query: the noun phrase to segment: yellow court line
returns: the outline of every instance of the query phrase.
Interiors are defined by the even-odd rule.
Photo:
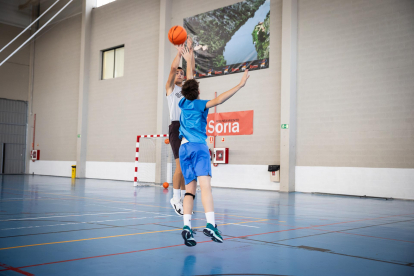
[[[116,203],[120,203],[136,205],[149,207],[153,207],[169,209],[172,207],[165,207],[161,206],[149,205],[137,203],[120,201],[115,201],[106,199],[92,198],[88,197],[84,197],[69,195],[58,194],[52,193],[42,192],[38,192],[38,193],[55,195],[62,196],[78,198],[89,199],[103,201],[111,202]],[[216,213],[214,214],[220,215],[236,217],[246,218],[259,220],[263,218],[249,217],[241,216],[218,213]],[[21,190],[8,188],[4,188],[6,189],[20,191],[30,191],[28,190]],[[196,212],[203,213],[205,212],[199,211],[193,211]]]
[[[71,240],[65,241],[53,242],[37,244],[26,245],[10,247],[2,248],[0,248],[0,250],[5,250],[12,249],[29,247],[45,245],[57,244],[74,242],[83,241],[93,240],[111,238],[121,237],[139,235],[157,233],[167,232],[176,231],[180,231],[183,229],[171,229],[169,230],[165,230],[148,232],[144,232],[127,234],[110,236],[91,238],[85,239]],[[247,223],[258,222],[262,221],[266,221],[269,219],[262,219],[264,220],[255,221],[241,222],[237,224]],[[232,225],[232,223],[227,223],[229,224],[219,224],[219,226],[230,225]],[[201,226],[197,227],[193,227],[193,229],[198,228],[204,228],[204,226]]]

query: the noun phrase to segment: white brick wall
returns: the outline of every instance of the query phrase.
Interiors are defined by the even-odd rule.
[[[28,101],[29,72],[30,47],[26,46],[9,59],[7,62],[0,67],[0,98]],[[0,23],[0,50],[19,34],[24,29]],[[6,58],[22,44],[30,36],[29,32],[26,32],[15,41],[7,47],[4,51],[0,53],[0,61],[2,61]]]
[[[156,116],[159,13],[159,2],[148,0],[137,1],[125,0],[114,2],[93,10],[91,39],[90,82],[88,120],[88,140],[87,161],[132,162],[134,157],[136,134],[151,134],[156,132]],[[230,162],[234,164],[264,164],[279,163],[280,85],[281,5],[282,1],[271,1],[271,34],[270,69],[252,73],[248,85],[234,98],[218,108],[218,112],[255,110],[254,135],[227,137],[225,142],[218,142],[216,147],[230,147],[231,153]],[[71,76],[65,79],[61,72],[69,69],[53,68],[58,65],[64,67],[66,62],[79,64],[79,38],[72,39],[72,32],[66,34],[57,28],[56,31],[45,35],[45,42],[39,46],[38,52],[47,58],[47,62],[37,66],[37,82],[42,81],[36,91],[46,96],[38,97],[39,107],[42,100],[50,101],[55,97],[50,90],[65,91],[79,82]],[[69,130],[55,132],[60,129],[54,122],[52,131],[46,124],[37,126],[39,132],[46,136],[51,133],[50,146],[43,157],[49,160],[75,160],[76,138],[71,142],[69,148],[65,146],[58,149],[58,145],[66,145],[66,141],[55,135],[76,137],[76,126],[70,135],[65,133]],[[124,77],[104,81],[100,80],[100,50],[112,47],[125,44],[125,73]],[[239,1],[214,1],[200,5],[200,1],[174,1],[171,25],[181,24],[184,17],[218,8],[238,2]],[[209,80],[202,80],[206,98],[213,98],[215,91],[224,92],[238,83],[242,74],[232,76],[220,77]],[[68,102],[59,98],[62,102],[53,101],[54,105],[45,109],[50,116],[45,122],[54,121],[58,117],[64,127],[67,120],[72,120],[76,123],[76,113],[67,116],[59,112],[62,108],[68,108]],[[71,19],[59,24],[68,28],[74,28],[74,23],[80,31],[80,16],[75,20]],[[71,49],[65,45],[57,47],[51,45],[67,44],[66,38],[78,43],[74,53],[66,55]],[[47,77],[51,68],[56,69],[53,73],[54,81]],[[44,145],[43,138],[39,138],[40,148]],[[63,150],[68,154],[64,157],[59,153]],[[175,49],[171,47],[173,57]],[[75,94],[77,102],[77,85]],[[50,36],[50,47],[47,43]],[[76,73],[80,69],[75,67]],[[63,50],[57,53],[58,48]]]
[[[414,168],[414,49],[414,1],[367,0],[343,1],[315,0],[299,2],[298,46],[297,143],[297,166],[369,167],[382,168]],[[94,162],[133,162],[136,135],[156,133],[156,121],[158,57],[159,2],[150,0],[121,0],[93,10],[91,45],[88,138],[87,160]],[[36,141],[42,151],[41,160],[76,160],[76,139],[81,15],[79,15],[63,21],[41,36],[36,43],[34,111],[37,115]],[[254,134],[249,136],[227,136],[224,142],[218,142],[216,147],[230,147],[230,163],[237,165],[264,165],[279,162],[280,136],[280,58],[282,1],[271,0],[271,34],[270,69],[252,72],[247,86],[233,98],[218,108],[218,112],[255,110]],[[125,44],[125,74],[122,78],[100,81],[100,50]],[[232,4],[238,0],[191,1],[173,0],[171,25],[181,25],[183,18]],[[242,74],[201,80],[202,98],[212,99],[215,91],[223,92],[237,84]],[[175,49],[171,46],[171,56],[175,56]]]
[[[156,134],[156,111],[158,70],[157,66],[158,62],[159,10],[159,1],[147,0],[136,1],[132,0],[116,1],[93,10],[92,20],[89,107],[88,120],[88,136],[87,161],[128,162],[133,162],[135,157],[135,143],[137,134]],[[125,44],[125,57],[124,76],[116,79],[100,80],[100,51],[105,49]]]
[[[414,0],[372,0],[338,1],[326,0],[303,1],[299,0],[298,45],[298,81],[297,104],[298,115],[297,142],[297,166],[375,167],[382,168],[414,168],[414,6]]]
[[[33,113],[36,114],[36,145],[39,144],[36,148],[41,150],[41,160],[69,161],[76,160],[76,145],[79,83],[80,41],[81,16],[77,15],[52,26],[46,27],[35,43],[35,50],[33,106]],[[33,117],[29,117],[29,120],[33,121]],[[32,128],[28,130],[32,133]]]

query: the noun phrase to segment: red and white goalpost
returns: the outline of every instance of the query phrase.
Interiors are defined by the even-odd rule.
[[[138,184],[140,180],[138,176],[138,172],[139,172],[138,168],[139,166],[141,171],[141,167],[142,166],[144,170],[145,168],[142,163],[140,167],[139,157],[140,159],[140,143],[142,138],[156,139],[159,138],[168,138],[169,134],[156,134],[154,135],[138,135],[137,138],[136,145],[135,162],[134,185],[134,186],[138,186]],[[164,147],[160,154],[162,154],[161,163],[162,169],[165,176],[168,169],[167,167],[168,165],[168,157],[173,155],[170,146],[163,143],[160,144],[165,146]],[[148,155],[155,156],[155,145],[154,147],[150,149],[146,148],[147,154]],[[147,168],[147,169],[151,171],[152,174],[152,170]],[[155,170],[153,173],[155,174]],[[144,181],[148,182],[147,180]],[[169,169],[172,170],[172,168]],[[153,181],[148,181],[151,182]]]

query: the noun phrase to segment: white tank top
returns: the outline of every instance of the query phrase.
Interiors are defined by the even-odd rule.
[[[169,110],[170,116],[170,120],[173,121],[179,121],[180,119],[181,110],[178,105],[179,102],[183,96],[181,93],[182,87],[180,87],[176,85],[174,85],[174,88],[172,92],[168,97],[167,95]]]

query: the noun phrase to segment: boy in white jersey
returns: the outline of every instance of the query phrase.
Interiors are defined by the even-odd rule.
[[[181,144],[181,140],[179,137],[179,131],[180,123],[179,123],[181,111],[178,105],[179,102],[182,97],[181,91],[184,78],[184,71],[179,65],[182,56],[185,55],[185,59],[187,60],[187,72],[194,70],[195,64],[191,38],[189,38],[187,42],[188,50],[185,49],[184,45],[175,46],[178,52],[172,63],[168,79],[166,85],[166,94],[168,102],[171,123],[169,127],[169,139],[175,160],[176,164],[176,169],[173,176],[173,197],[170,202],[175,212],[179,215],[183,215],[183,205],[182,201],[185,193],[185,188],[184,181],[180,166],[179,155],[179,148]],[[189,67],[190,71],[188,71]]]
[[[182,143],[179,152],[180,161],[186,187],[186,191],[184,199],[184,225],[182,235],[185,245],[190,246],[195,246],[196,244],[191,227],[191,217],[198,179],[201,190],[201,196],[207,222],[207,225],[202,232],[216,242],[222,243],[223,239],[215,223],[214,206],[211,188],[211,168],[210,157],[206,141],[207,137],[206,132],[208,109],[225,102],[244,86],[249,77],[248,73],[249,69],[246,69],[239,84],[233,88],[221,94],[216,98],[212,100],[199,100],[200,89],[198,81],[191,79],[186,81],[182,89],[183,97],[178,104],[181,109],[180,126],[180,138],[182,138]]]

